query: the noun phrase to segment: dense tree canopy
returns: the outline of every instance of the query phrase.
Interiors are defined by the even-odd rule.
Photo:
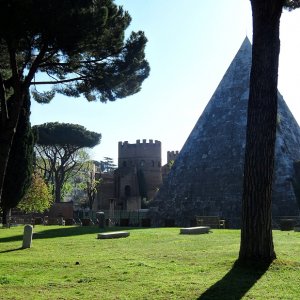
[[[250,78],[250,87],[248,109],[247,131],[245,152],[244,183],[242,217],[241,244],[239,256],[239,262],[255,261],[270,264],[276,257],[274,249],[272,234],[272,214],[271,209],[272,187],[274,168],[275,149],[277,114],[277,99],[278,65],[280,48],[279,31],[281,14],[284,6],[291,10],[300,6],[300,1],[296,0],[251,0],[252,13],[253,19],[253,31],[252,64]]]
[[[0,205],[2,212],[2,220],[3,224],[7,224],[7,214],[11,208],[16,207],[30,186],[33,168],[34,152],[33,150],[34,146],[34,137],[29,120],[30,102],[29,93],[24,100],[23,107],[19,120],[15,136],[16,136],[13,142],[7,169],[2,196],[2,202],[1,200]]]
[[[83,126],[74,124],[59,123],[55,123],[47,123],[32,127],[36,131],[37,141],[35,148],[37,157],[36,162],[38,168],[42,171],[44,178],[48,184],[52,184],[54,189],[55,199],[56,202],[61,202],[62,188],[73,170],[79,171],[86,160],[82,155],[81,149],[93,147],[100,143],[101,134],[86,130]]]
[[[129,14],[111,0],[0,0],[0,150],[0,202],[7,164],[15,131],[26,93],[31,86],[31,93],[38,102],[47,103],[58,93],[74,97],[84,96],[88,101],[100,100],[102,102],[111,101],[131,95],[139,91],[142,83],[149,73],[149,66],[145,58],[144,50],[147,41],[143,32],[133,32],[125,40],[125,30],[129,26],[131,19]],[[43,84],[47,84],[47,92],[39,87]]]

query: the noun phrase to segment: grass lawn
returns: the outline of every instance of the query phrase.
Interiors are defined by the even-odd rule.
[[[21,250],[23,226],[8,229],[0,228],[0,299],[82,299],[186,299],[300,299],[300,233],[274,231],[275,247],[278,259],[266,270],[252,266],[245,268],[233,266],[239,250],[239,230],[212,230],[211,234],[193,235],[179,235],[179,228],[130,229],[130,238],[103,240],[96,239],[96,235],[100,230],[96,227],[35,226],[32,248]]]

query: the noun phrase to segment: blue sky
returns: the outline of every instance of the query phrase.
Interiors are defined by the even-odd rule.
[[[129,12],[132,18],[132,22],[129,31],[143,30],[148,38],[146,53],[151,69],[150,75],[143,84],[141,92],[127,98],[118,100],[112,103],[103,104],[98,102],[90,103],[83,99],[66,98],[58,94],[50,104],[44,105],[33,103],[32,108],[31,121],[33,125],[56,121],[80,124],[90,130],[102,133],[102,140],[99,146],[95,147],[91,152],[93,159],[100,160],[105,156],[112,157],[117,164],[118,141],[125,141],[135,143],[137,139],[158,140],[162,142],[162,162],[166,162],[166,152],[170,150],[180,150],[217,86],[244,39],[247,34],[251,40],[252,33],[250,0],[221,0],[215,1],[193,0],[117,0],[115,2]],[[300,52],[300,9],[293,12],[284,11],[281,21],[281,47],[279,77],[279,89],[296,119],[300,124],[300,61],[298,53]]]

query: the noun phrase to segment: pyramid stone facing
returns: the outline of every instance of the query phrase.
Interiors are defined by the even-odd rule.
[[[230,226],[235,227],[239,226],[240,222],[245,144],[251,61],[252,50],[250,41],[246,37],[216,90],[186,141],[175,162],[167,179],[161,188],[153,202],[150,214],[156,225],[163,225],[165,219],[174,219],[177,226],[190,226],[190,222],[196,215],[219,216],[226,219]],[[300,160],[300,130],[298,125],[281,96],[278,92],[278,118],[276,150],[276,161],[273,194],[273,216],[291,216],[298,215],[298,208],[291,181],[294,173],[293,166],[294,161]]]

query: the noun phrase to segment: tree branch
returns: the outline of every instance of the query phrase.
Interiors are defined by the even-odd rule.
[[[30,69],[24,81],[24,85],[25,87],[29,87],[31,84],[33,78],[36,73],[43,58],[46,53],[47,49],[47,45],[45,44],[44,44],[41,49],[39,53],[36,58],[32,64]]]
[[[49,81],[41,81],[35,82],[37,81],[32,82],[31,85],[40,85],[57,84],[71,82],[77,81],[79,80],[83,80],[90,77],[86,76],[79,76],[81,77],[77,77],[68,79],[61,80]]]
[[[1,103],[0,107],[1,115],[1,120],[3,127],[8,118],[9,118],[7,106],[5,95],[5,88],[2,76],[1,77],[1,73],[0,76],[0,95]]]

